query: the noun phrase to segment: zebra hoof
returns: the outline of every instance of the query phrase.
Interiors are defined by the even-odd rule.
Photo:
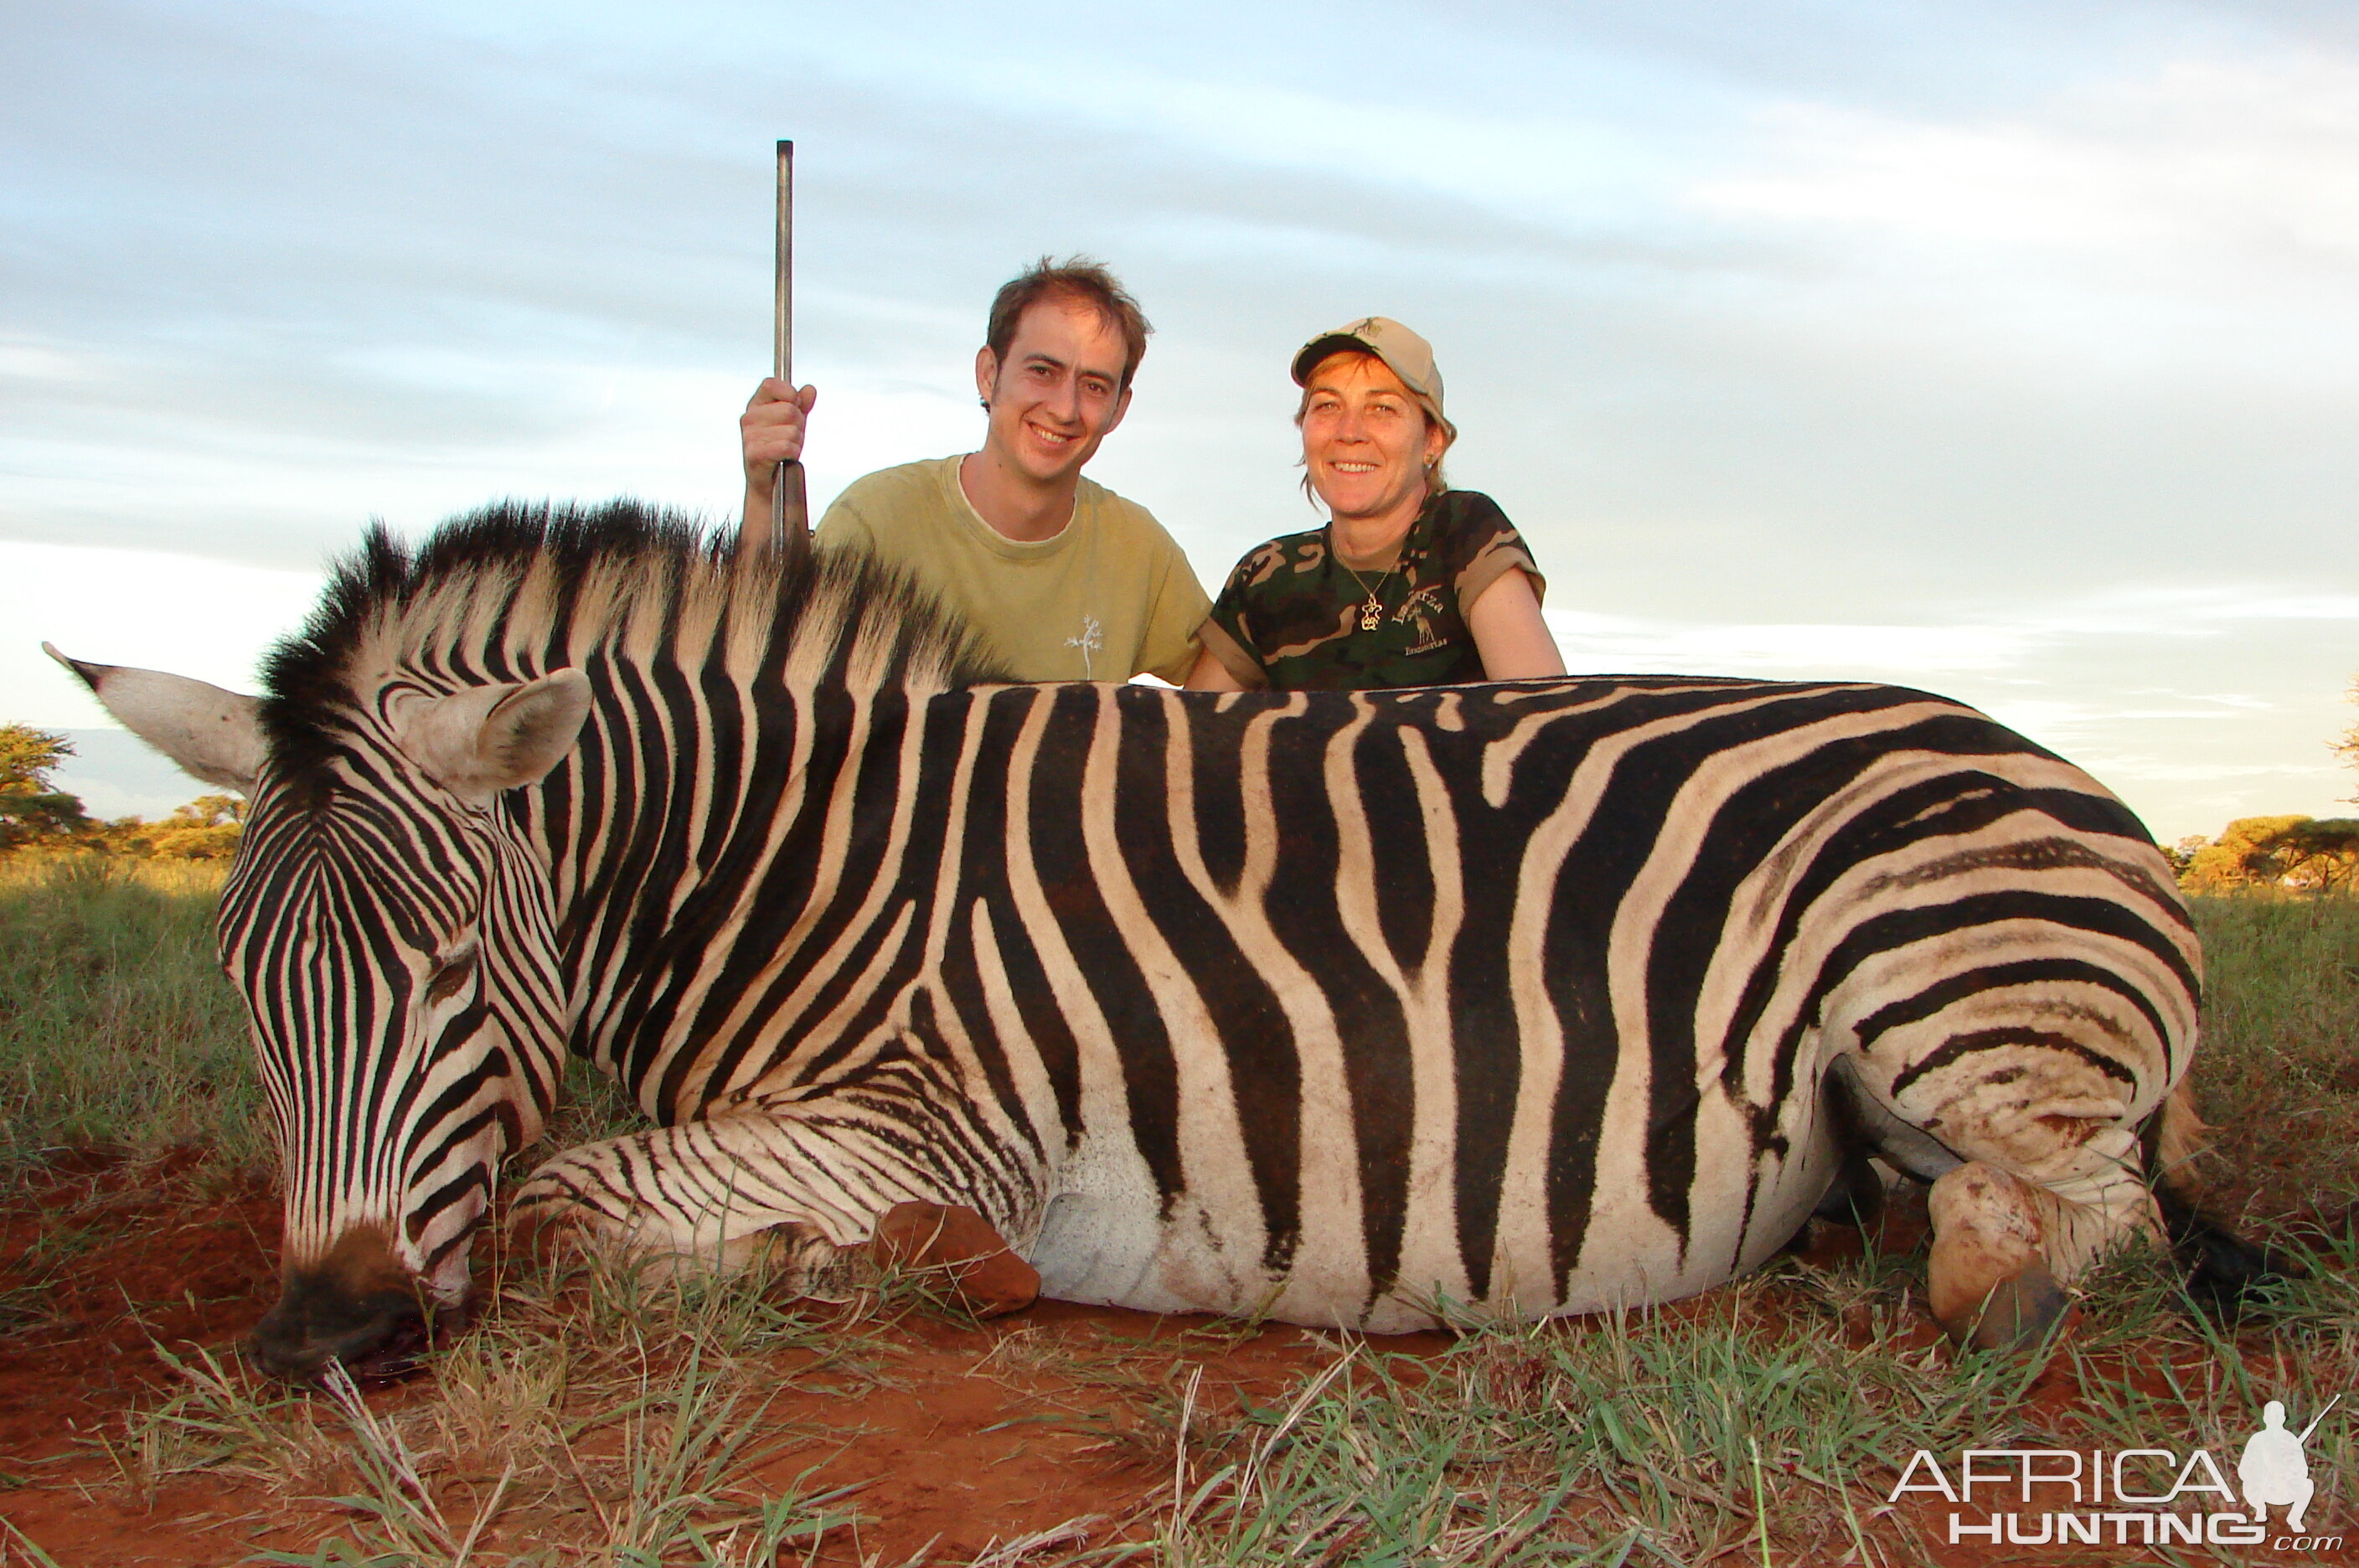
[[[911,1270],[939,1273],[947,1279],[959,1302],[979,1318],[996,1316],[1027,1308],[1038,1298],[1040,1280],[1038,1271],[1013,1250],[995,1228],[971,1207],[912,1201],[897,1204],[879,1218],[867,1247],[875,1262]]]
[[[2068,1303],[2042,1253],[2045,1236],[2036,1192],[2022,1179],[1979,1160],[1958,1167],[1935,1181],[1928,1200],[1935,1234],[1929,1261],[1929,1297],[1932,1312],[1954,1344],[1983,1349],[2026,1346],[2046,1334],[2061,1316]]]
[[[2021,1273],[1996,1284],[1973,1311],[1943,1320],[1943,1328],[1961,1347],[1981,1350],[2025,1350],[2036,1346],[2052,1329],[2069,1307],[2069,1299],[2043,1264],[2034,1262]]]

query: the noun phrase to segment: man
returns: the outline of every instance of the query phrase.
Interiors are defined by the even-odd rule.
[[[1059,265],[1046,257],[999,290],[975,365],[976,387],[989,417],[983,448],[962,456],[918,462],[872,474],[849,485],[827,510],[815,535],[821,549],[861,549],[906,572],[978,628],[1020,680],[1123,680],[1144,670],[1178,684],[1192,667],[1209,602],[1180,550],[1147,510],[1082,477],[1082,470],[1125,414],[1149,328],[1135,301],[1103,266],[1077,256]],[[770,516],[776,463],[799,456],[815,388],[790,389],[774,377],[761,384],[741,420],[747,523],[758,530]]]

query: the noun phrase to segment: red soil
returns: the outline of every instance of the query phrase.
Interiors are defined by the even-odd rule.
[[[1140,1533],[1171,1493],[1173,1406],[1194,1367],[1206,1442],[1233,1426],[1241,1401],[1266,1408],[1333,1353],[1325,1340],[1283,1325],[1259,1330],[1049,1301],[979,1326],[914,1314],[884,1332],[895,1352],[882,1385],[785,1365],[767,1418],[782,1429],[853,1431],[788,1452],[754,1473],[761,1488],[858,1486],[841,1505],[871,1521],[829,1538],[821,1563],[964,1563],[995,1544],[1084,1520],[1066,1547]],[[174,1380],[158,1347],[188,1358],[201,1345],[226,1362],[272,1298],[277,1201],[257,1179],[228,1177],[191,1158],[136,1165],[93,1154],[60,1162],[0,1202],[0,1295],[44,1280],[30,1324],[0,1317],[0,1517],[68,1568],[154,1563],[197,1568],[243,1562],[263,1548],[304,1552],[353,1530],[353,1515],[252,1483],[205,1477],[170,1481],[144,1501],[93,1438],[122,1435],[125,1410],[158,1399]],[[2138,1548],[1992,1548],[1973,1543],[1933,1550],[1939,1563],[2120,1563],[2159,1561]],[[510,1518],[488,1530],[472,1562],[495,1563],[536,1544],[529,1524]],[[2061,1355],[2033,1388],[2034,1408],[2060,1415],[2079,1395]],[[1937,1499],[1908,1498],[1899,1512],[1920,1541],[1939,1540],[1950,1510]],[[371,1405],[390,1410],[435,1396],[429,1378],[372,1390]],[[1374,1341],[1384,1353],[1431,1354],[1449,1342],[1432,1334]],[[1917,1559],[1893,1548],[1896,1519],[1862,1519],[1890,1561]],[[2227,1556],[2228,1562],[2359,1562],[2354,1553]],[[1815,1226],[1822,1259],[1859,1246],[1854,1236]],[[1708,1554],[1723,1562],[1758,1562],[1748,1537]],[[1780,1488],[1808,1485],[1771,1462],[1767,1484]],[[15,1539],[0,1530],[0,1568],[19,1563]],[[2159,1394],[2166,1369],[2143,1365],[2135,1376]],[[1909,1244],[1905,1214],[1883,1243]],[[1775,1287],[1759,1297],[1767,1312],[1786,1307]],[[1710,1296],[1669,1311],[1712,1312]],[[1919,1336],[1927,1347],[1939,1337],[1928,1319]]]
[[[51,1168],[0,1208],[0,1293],[47,1279],[39,1322],[0,1338],[0,1517],[68,1568],[140,1564],[196,1568],[243,1562],[259,1549],[309,1551],[332,1535],[352,1536],[352,1515],[245,1483],[206,1478],[171,1480],[143,1504],[93,1437],[121,1437],[126,1410],[159,1399],[175,1381],[158,1349],[189,1358],[201,1346],[226,1363],[274,1297],[277,1203],[252,1179],[223,1183],[190,1159],[138,1166],[90,1155]],[[832,1539],[820,1562],[961,1562],[1017,1537],[1085,1520],[1072,1544],[1105,1539],[1170,1485],[1169,1433],[1147,1430],[1137,1412],[1158,1368],[1204,1364],[1200,1410],[1233,1411],[1241,1397],[1266,1405],[1332,1354],[1303,1331],[1278,1325],[1239,1337],[1211,1323],[1044,1301],[1025,1312],[976,1326],[916,1314],[891,1327],[890,1385],[781,1387],[768,1410],[777,1424],[858,1430],[853,1442],[806,1444],[752,1473],[762,1488],[857,1486],[840,1507],[870,1521]],[[527,1530],[493,1526],[473,1560],[491,1563],[535,1544]],[[372,1407],[395,1408],[431,1393],[426,1378],[369,1391]],[[1392,1351],[1440,1347],[1443,1335],[1415,1335],[1385,1342]],[[1120,1367],[1100,1382],[1085,1367],[1111,1355]],[[15,1568],[14,1541],[0,1530],[0,1568]],[[1059,1375],[1063,1361],[1079,1361],[1082,1377]]]

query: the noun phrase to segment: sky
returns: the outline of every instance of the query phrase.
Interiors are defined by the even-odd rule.
[[[1089,472],[1159,516],[1212,589],[1252,544],[1318,522],[1298,490],[1289,358],[1315,332],[1372,312],[1401,319],[1433,341],[1461,435],[1451,477],[1500,500],[1549,577],[1548,615],[1574,670],[1873,678],[1961,697],[2087,767],[2169,841],[2265,811],[2347,815],[2359,777],[2332,755],[2359,652],[2359,10],[2336,3],[1640,0],[1351,7],[678,5],[0,2],[0,717],[85,735],[112,722],[38,650],[170,670],[242,690],[371,517],[410,534],[496,496],[640,497],[725,516],[738,495],[734,416],[769,363],[773,142],[798,142],[796,373],[821,388],[807,458],[814,507],[872,467],[970,449],[982,435],[970,370],[992,290],[1032,257],[1085,251],[1114,266],[1158,327],[1130,414]],[[103,814],[158,814],[194,792],[118,737],[92,737],[60,779]]]

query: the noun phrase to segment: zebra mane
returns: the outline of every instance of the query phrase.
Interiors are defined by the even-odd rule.
[[[448,520],[413,549],[374,522],[356,550],[337,564],[311,616],[266,658],[261,720],[275,765],[290,780],[318,776],[356,710],[373,709],[377,693],[397,681],[435,691],[529,678],[601,659],[648,669],[663,666],[711,674],[718,665],[737,680],[858,694],[894,687],[921,693],[1009,678],[969,626],[902,575],[858,552],[741,552],[735,528],[710,529],[698,517],[621,498],[598,506],[505,500]]]

